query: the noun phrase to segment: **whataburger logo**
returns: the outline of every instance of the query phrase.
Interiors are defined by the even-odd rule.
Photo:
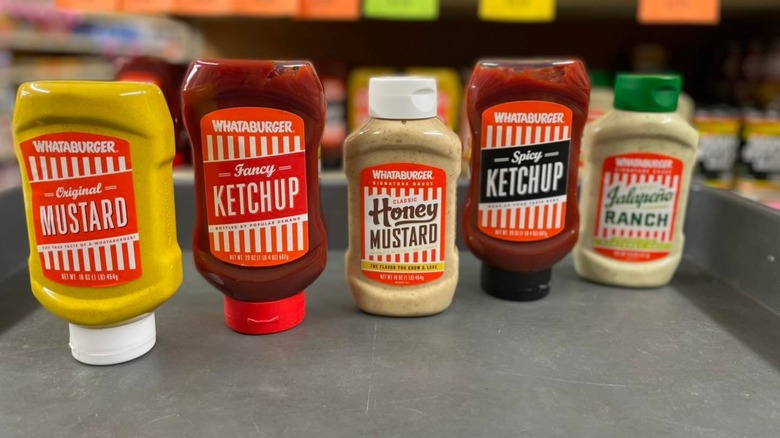
[[[293,121],[258,121],[228,120],[216,119],[212,121],[212,126],[215,133],[293,133],[292,127]]]
[[[560,112],[546,112],[542,113],[526,112],[495,112],[494,117],[496,123],[530,124],[560,124],[564,123],[564,113]]]
[[[84,154],[108,153],[113,154],[117,153],[115,147],[116,145],[114,141],[63,141],[41,140],[33,140],[32,143],[37,153],[61,153]]]

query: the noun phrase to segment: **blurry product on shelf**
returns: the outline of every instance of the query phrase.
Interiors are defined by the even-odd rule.
[[[21,185],[21,181],[19,165],[16,161],[0,161],[0,191],[5,188],[17,186]]]
[[[679,96],[678,102],[677,113],[682,119],[691,124],[693,123],[696,106],[694,101],[691,96],[686,93],[682,91]]]
[[[142,82],[155,84],[161,89],[168,105],[174,125],[176,149],[176,155],[174,159],[174,166],[191,161],[191,147],[181,115],[181,86],[187,69],[186,65],[169,63],[159,58],[147,57],[137,57],[123,60],[114,78],[119,81]]]
[[[740,146],[740,136],[741,124],[739,114],[736,110],[728,108],[714,108],[705,110],[697,110],[694,120],[694,125],[699,133],[699,145],[695,177],[710,186],[725,189],[733,189],[736,183],[735,176],[735,168]]]
[[[348,80],[348,128],[350,132],[356,130],[365,124],[369,118],[368,103],[368,87],[369,79],[374,76],[381,76],[393,74],[395,70],[385,67],[365,67],[354,69],[350,72]]]
[[[182,255],[177,243],[171,162],[174,156],[173,127],[163,95],[156,86],[148,84],[108,82],[44,81],[24,84],[20,87],[14,117],[14,140],[18,159],[21,166],[30,245],[29,269],[33,293],[45,308],[70,323],[70,344],[74,358],[87,364],[104,365],[125,362],[143,355],[154,346],[156,339],[154,310],[176,292],[182,280]]]
[[[458,136],[437,117],[437,87],[434,78],[412,77],[384,77],[370,79],[369,92],[370,120],[349,136],[345,144],[345,167],[349,189],[349,248],[346,255],[347,276],[352,295],[359,308],[368,313],[391,316],[421,316],[439,313],[451,305],[458,279],[458,251],[455,245],[457,180],[460,172],[461,143]]]
[[[722,81],[717,85],[716,96],[719,102],[734,105],[743,105],[745,100],[741,98],[741,65],[743,54],[743,49],[741,44],[737,41],[731,41],[728,46],[728,50],[722,64],[721,71]]]
[[[604,70],[594,69],[590,69],[588,73],[591,83],[590,101],[588,111],[588,123],[591,123],[606,113],[613,109],[614,96],[612,75],[608,72]]]
[[[462,89],[462,85],[457,71],[449,68],[434,68],[415,67],[407,69],[406,72],[411,75],[431,77],[435,78],[438,86],[438,116],[451,130],[457,130],[458,126],[460,105]]]
[[[613,109],[614,93],[612,85],[613,80],[611,74],[604,70],[594,69],[590,69],[588,73],[591,83],[591,89],[587,123],[583,135],[587,135],[588,130],[587,127],[604,114]],[[587,143],[583,141],[580,151],[578,180],[581,182],[585,176],[585,165],[587,158],[588,151],[586,149]]]
[[[463,229],[465,245],[482,261],[481,287],[491,295],[510,300],[536,300],[548,295],[552,267],[570,252],[576,243],[579,224],[577,205],[577,180],[580,140],[587,117],[590,89],[590,83],[583,63],[578,60],[556,59],[485,60],[478,63],[467,88],[468,117],[472,132],[472,177],[464,209]]]
[[[657,73],[667,69],[667,51],[662,45],[653,43],[647,43],[643,44],[639,44],[633,48],[632,63],[633,71],[640,73]]]
[[[765,58],[762,81],[759,93],[759,102],[765,107],[774,110],[780,111],[780,38],[776,38],[773,42]]]
[[[763,76],[765,60],[763,43],[757,39],[753,39],[748,45],[747,51],[742,61],[742,75],[744,79],[744,88],[743,92],[745,101],[740,103],[743,105],[755,106],[760,104],[760,93],[759,89]]]
[[[327,258],[327,239],[320,208],[318,152],[324,127],[326,104],[322,86],[312,65],[306,61],[272,61],[211,60],[193,62],[187,74],[182,93],[184,121],[192,142],[195,174],[196,212],[193,245],[196,268],[207,281],[223,293],[226,324],[235,331],[247,334],[264,334],[280,332],[297,326],[305,317],[305,289],[323,272]]]
[[[471,143],[470,136],[470,127],[468,121],[468,112],[465,98],[461,98],[460,111],[458,127],[457,131],[461,139],[462,144],[461,173],[461,178],[466,179],[470,178]],[[461,72],[462,83],[467,84],[472,73],[472,68],[462,69]],[[465,90],[465,87],[460,90]]]
[[[341,168],[343,150],[343,144],[347,134],[346,100],[347,96],[345,81],[345,73],[343,69],[336,66],[328,66],[322,67],[318,66],[318,70],[322,83],[327,103],[326,119],[321,148],[321,160],[323,168]]]
[[[741,160],[746,167],[738,176],[737,192],[744,196],[760,202],[775,202],[780,199],[780,113],[773,111],[746,110],[743,122],[743,144],[740,155]]]
[[[40,10],[34,14],[24,13],[24,9],[29,6],[29,1],[20,1],[24,8],[8,8],[3,11],[10,19],[3,23],[4,32],[0,36],[4,48],[17,51],[84,54],[107,56],[139,56],[152,54],[171,61],[182,61],[199,55],[203,48],[203,41],[198,32],[190,25],[182,21],[158,15],[147,15],[84,13],[77,12],[91,10],[115,10],[120,0],[63,0],[57,4],[65,10],[57,9],[52,2],[40,6]],[[165,4],[164,0],[156,4]]]
[[[582,222],[579,240],[574,252],[575,268],[580,277],[596,282],[625,287],[660,287],[670,281],[680,262],[684,243],[683,228],[691,177],[695,164],[698,136],[694,128],[675,113],[682,84],[678,75],[637,75],[625,74],[618,76],[615,87],[614,110],[595,122],[584,139],[590,149],[588,177],[583,181],[580,209]]]

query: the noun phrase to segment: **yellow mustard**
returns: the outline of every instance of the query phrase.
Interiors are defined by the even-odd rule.
[[[177,243],[171,163],[175,152],[173,125],[164,97],[158,87],[150,84],[114,82],[43,81],[23,84],[18,91],[13,123],[14,143],[22,174],[30,247],[29,269],[33,294],[46,309],[69,322],[73,355],[82,362],[97,364],[119,363],[140,356],[155,344],[153,311],[176,291],[182,280],[181,251]]]

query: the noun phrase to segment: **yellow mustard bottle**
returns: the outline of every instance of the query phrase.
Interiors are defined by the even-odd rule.
[[[173,125],[164,97],[156,85],[124,82],[42,81],[23,84],[18,91],[13,120],[14,144],[22,175],[30,248],[29,269],[33,294],[46,309],[70,323],[70,345],[73,356],[81,362],[94,365],[106,365],[130,361],[148,352],[156,342],[154,310],[176,291],[182,280],[182,257],[177,241],[171,164],[175,151]]]

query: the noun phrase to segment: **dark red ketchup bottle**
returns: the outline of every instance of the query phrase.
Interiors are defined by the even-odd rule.
[[[463,226],[465,242],[471,251],[482,261],[481,286],[489,294],[509,300],[522,301],[540,299],[548,294],[552,266],[570,252],[577,241],[579,222],[577,203],[577,179],[580,139],[587,116],[590,87],[584,64],[577,59],[523,59],[517,60],[483,60],[476,65],[467,88],[467,110],[471,133],[471,184],[465,204]]]
[[[223,293],[226,323],[232,330],[247,334],[267,334],[287,330],[299,324],[305,317],[305,290],[324,270],[327,257],[327,240],[320,210],[318,171],[318,147],[323,133],[326,103],[321,83],[312,65],[302,61],[201,60],[193,62],[186,76],[182,92],[184,122],[193,145],[197,215],[193,239],[193,250],[196,267],[206,280]]]

